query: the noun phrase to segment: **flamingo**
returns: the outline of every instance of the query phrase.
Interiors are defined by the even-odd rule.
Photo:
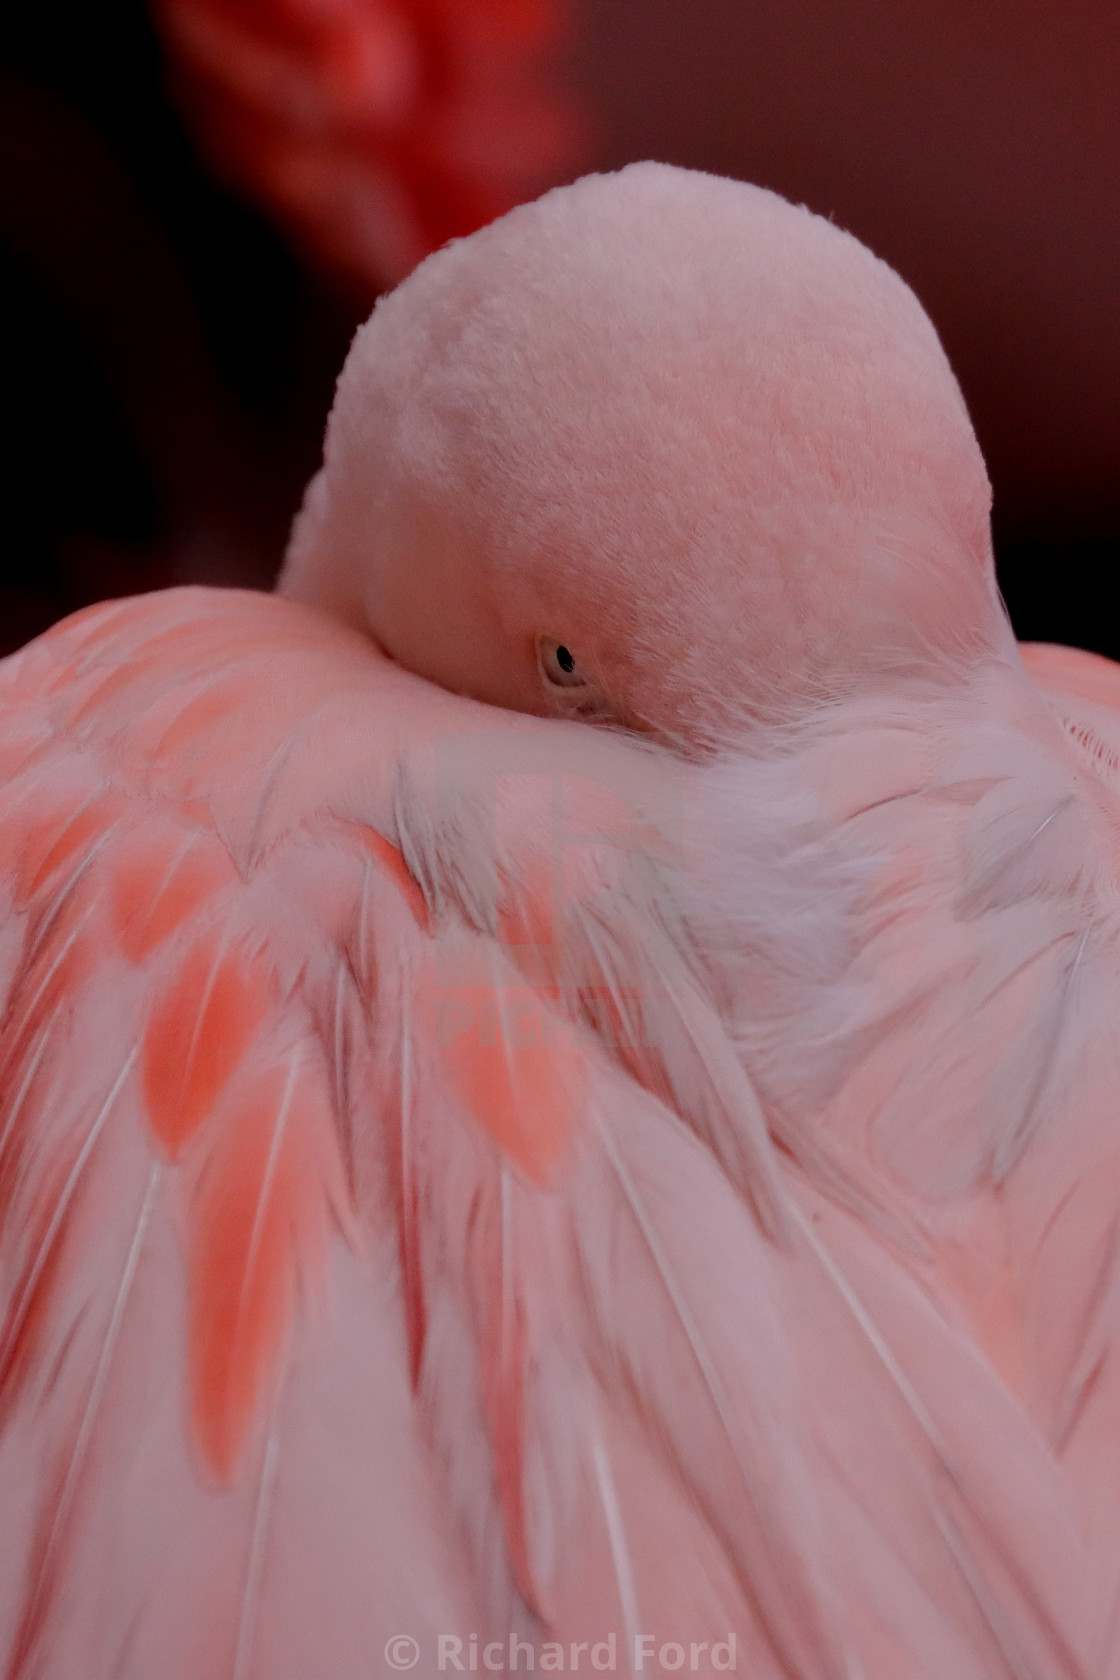
[[[0,665],[0,1650],[9,1680],[361,1680],[403,1672],[694,1674],[765,1680],[1103,1680],[1120,1672],[1117,1049],[1120,676],[1096,655],[1016,645],[993,582],[987,477],[963,401],[930,321],[900,278],[832,223],[745,184],[646,163],[559,189],[427,259],[358,332],[276,594],[186,588],[86,609]]]

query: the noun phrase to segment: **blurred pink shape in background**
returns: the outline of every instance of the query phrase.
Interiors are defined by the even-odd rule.
[[[573,171],[582,151],[580,115],[559,84],[556,61],[570,22],[566,0],[153,0],[154,17],[173,61],[181,101],[212,164],[231,184],[267,207],[312,257],[367,297],[402,278],[425,255],[454,236],[466,234]]]

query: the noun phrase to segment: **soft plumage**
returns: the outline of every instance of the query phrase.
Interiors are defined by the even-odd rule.
[[[533,643],[543,633],[571,644],[624,720],[691,739],[736,737],[752,715],[788,716],[794,706],[934,659],[1001,646],[1007,635],[992,578],[988,481],[961,395],[930,322],[902,280],[845,232],[759,188],[645,163],[556,192],[439,253],[378,307],[357,338],[339,387],[321,474],[312,485],[288,560],[285,589],[370,627],[395,658],[446,686],[528,712],[545,709]]]
[[[983,465],[935,335],[902,283],[840,231],[753,189],[648,167],[567,189],[431,261],[378,311],[356,345],[284,578],[290,599],[194,589],[91,609],[0,666],[0,1635],[10,1680],[364,1677],[392,1667],[386,1641],[408,1633],[432,1672],[441,1633],[509,1658],[512,1635],[569,1672],[596,1642],[617,1670],[720,1672],[758,1677],[1108,1677],[1119,1671],[1116,1059],[1120,674],[1086,654],[1015,647],[992,585]]]

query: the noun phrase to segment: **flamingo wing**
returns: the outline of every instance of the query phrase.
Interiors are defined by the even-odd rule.
[[[1109,1594],[1115,1165],[1090,1038],[1101,1011],[1069,1008],[1087,972],[1108,1005],[1107,799],[1062,732],[1025,742],[1003,718],[969,736],[836,718],[799,753],[699,767],[592,728],[510,716],[434,690],[321,616],[273,597],[193,589],[89,610],[0,667],[0,1066],[0,1615],[8,1677],[360,1676],[409,1660],[496,1667],[604,1667],[784,1675],[1096,1675],[1110,1643]]]
[[[362,1238],[337,1083],[343,1071],[316,1015],[327,976],[363,995],[349,964],[348,898],[370,855],[360,828],[324,816],[317,832],[290,825],[267,862],[253,859],[243,816],[299,708],[321,699],[346,666],[326,634],[244,596],[164,597],[94,610],[32,647],[3,670],[3,948],[0,1405],[3,1409],[2,1615],[8,1675],[314,1672],[322,1638],[332,1673],[369,1672],[383,1619],[407,1629],[414,1606],[455,1621],[467,1601],[412,1413],[383,1227]],[[319,877],[312,903],[285,896],[288,873],[310,867]]]
[[[800,1165],[790,1181],[804,1259],[789,1273],[794,1355],[825,1464],[812,1469],[859,1653],[872,1673],[1107,1675],[1116,1665],[1116,1232],[1120,1160],[1115,1129],[1117,953],[1117,787],[1106,752],[1107,710],[1067,679],[1044,697],[1013,661],[981,673],[950,697],[860,697],[819,716],[775,753],[718,768],[696,825],[702,880],[691,909],[695,935],[719,977],[729,1034],[751,1072],[772,1129]],[[1117,692],[1115,669],[1086,659],[1087,676]]]
[[[770,1277],[781,1199],[773,1150],[666,901],[666,847],[635,824],[618,787],[658,776],[656,755],[580,727],[513,718],[448,696],[397,670],[355,635],[287,601],[232,592],[189,590],[91,609],[0,668],[2,1104],[0,1131],[0,1529],[0,1610],[8,1676],[368,1675],[384,1668],[386,1641],[408,1634],[430,1664],[439,1635],[605,1640],[623,1666],[636,1633],[752,1642],[764,1672],[834,1673],[812,1511],[797,1456],[793,1377]],[[663,1028],[630,1032],[654,959],[679,1048],[663,1054]],[[557,788],[584,826],[557,870]],[[698,1205],[712,1240],[695,1243]],[[745,1122],[720,1126],[742,1098]]]

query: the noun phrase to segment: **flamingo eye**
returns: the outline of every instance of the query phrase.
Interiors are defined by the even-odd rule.
[[[570,690],[587,687],[588,683],[568,646],[554,638],[540,637],[537,645],[539,669],[545,682],[551,686]]]

